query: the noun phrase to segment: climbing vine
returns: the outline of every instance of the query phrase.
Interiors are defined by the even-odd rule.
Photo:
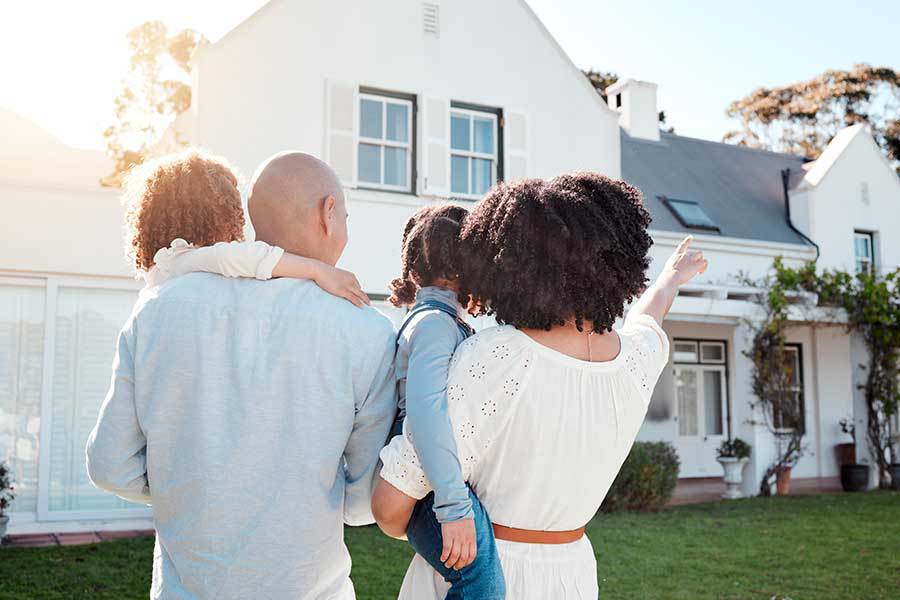
[[[890,487],[890,463],[898,461],[891,426],[891,418],[897,413],[900,396],[898,361],[900,354],[900,269],[886,274],[870,273],[851,274],[836,270],[817,271],[815,262],[796,268],[786,267],[780,259],[776,259],[771,273],[761,282],[751,282],[762,290],[757,299],[764,317],[749,324],[755,338],[747,355],[753,360],[753,390],[767,423],[778,441],[778,456],[766,472],[760,490],[762,495],[768,495],[772,478],[779,468],[793,466],[803,453],[801,428],[795,427],[793,436],[780,426],[789,422],[784,419],[803,418],[787,389],[789,376],[784,361],[785,330],[791,325],[788,316],[793,297],[804,292],[816,300],[815,307],[841,310],[846,319],[846,330],[860,335],[868,354],[868,364],[858,366],[866,371],[864,383],[860,385],[866,405],[866,442],[877,469],[880,487]]]

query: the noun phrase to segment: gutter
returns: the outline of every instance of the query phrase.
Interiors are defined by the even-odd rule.
[[[796,227],[792,222],[789,199],[789,179],[791,171],[789,167],[781,171],[782,180],[786,222],[791,229],[814,247],[816,252],[816,256],[813,262],[816,262],[820,256],[820,246]]]

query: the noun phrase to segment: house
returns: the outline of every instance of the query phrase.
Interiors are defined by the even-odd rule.
[[[707,141],[661,132],[657,126],[656,85],[623,79],[606,90],[610,104],[620,110],[622,177],[642,190],[645,202],[652,215],[654,268],[659,268],[675,242],[690,233],[709,258],[710,270],[680,293],[664,326],[672,341],[671,363],[658,384],[639,439],[670,441],[676,446],[681,463],[680,477],[710,477],[722,474],[714,452],[724,438],[739,437],[753,445],[753,455],[745,472],[744,493],[756,493],[763,473],[774,457],[774,439],[751,408],[751,363],[745,354],[751,341],[746,321],[754,317],[753,290],[740,286],[737,275],[762,278],[777,256],[794,267],[816,258],[823,269],[875,269],[884,272],[900,267],[900,244],[889,233],[900,229],[900,181],[865,127],[858,124],[840,131],[817,160]],[[848,334],[840,323],[809,325],[807,311],[800,311],[788,331],[787,358],[802,416],[801,422],[782,425],[802,428],[806,453],[792,471],[795,478],[829,478],[840,473],[833,446],[847,441],[838,424],[842,418],[853,417],[858,431],[865,431],[866,411],[859,388],[867,355],[859,339]],[[871,462],[861,436],[856,452],[859,462]]]
[[[317,4],[300,0],[273,0],[197,56],[193,107],[178,120],[179,135],[228,159],[248,178],[263,159],[278,151],[297,148],[323,157],[336,168],[346,188],[352,237],[341,265],[353,270],[382,309],[399,318],[385,303],[388,281],[397,274],[403,223],[419,207],[432,202],[473,202],[499,180],[549,176],[576,169],[591,169],[631,181],[643,190],[653,218],[654,270],[688,231],[710,258],[710,270],[678,298],[665,328],[673,342],[673,361],[658,387],[641,438],[672,441],[679,450],[683,477],[720,476],[714,448],[730,433],[755,445],[744,491],[754,492],[773,446],[751,418],[745,318],[752,315],[751,291],[735,283],[738,270],[762,276],[777,255],[796,265],[816,257],[815,240],[828,266],[892,268],[900,264],[900,250],[887,234],[899,225],[892,204],[900,200],[900,184],[862,127],[842,132],[817,162],[660,133],[656,119],[656,88],[647,82],[623,80],[609,90],[610,105],[603,101],[522,0],[396,1],[387,12],[380,3],[345,0]],[[19,491],[10,526],[11,533],[147,528],[149,510],[125,503],[90,486],[84,471],[83,447],[107,388],[116,334],[129,313],[138,287],[122,257],[122,210],[115,192],[96,185],[112,166],[99,154],[69,149],[23,120],[0,114],[0,159],[0,200],[4,213],[0,273],[0,458],[12,464]],[[836,422],[847,414],[863,420],[864,408],[854,398],[860,350],[840,327],[812,328],[800,324],[791,330],[792,353],[810,453],[798,465],[794,477],[829,477],[838,472],[831,447],[841,439]]]

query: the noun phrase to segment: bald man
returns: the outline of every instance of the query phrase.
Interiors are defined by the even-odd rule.
[[[127,499],[152,505],[157,533],[151,599],[354,599],[350,558],[343,541],[343,526],[373,523],[370,501],[374,469],[396,412],[393,364],[395,337],[391,321],[370,307],[359,308],[327,293],[310,281],[231,279],[210,274],[192,274],[176,278],[142,298],[120,336],[112,386],[87,449],[89,474],[94,483]],[[336,264],[347,243],[347,210],[339,181],[328,165],[305,153],[281,153],[264,162],[252,180],[248,209],[259,239],[297,254]]]

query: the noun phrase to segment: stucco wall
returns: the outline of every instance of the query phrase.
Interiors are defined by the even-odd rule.
[[[881,155],[867,132],[863,131],[856,135],[817,186],[798,196],[796,224],[813,237],[822,249],[819,264],[824,268],[851,270],[855,268],[853,237],[854,229],[876,232],[876,262],[881,270],[892,270],[900,266],[900,238],[894,233],[900,230],[900,180]],[[863,183],[869,188],[867,194],[863,194]]]

